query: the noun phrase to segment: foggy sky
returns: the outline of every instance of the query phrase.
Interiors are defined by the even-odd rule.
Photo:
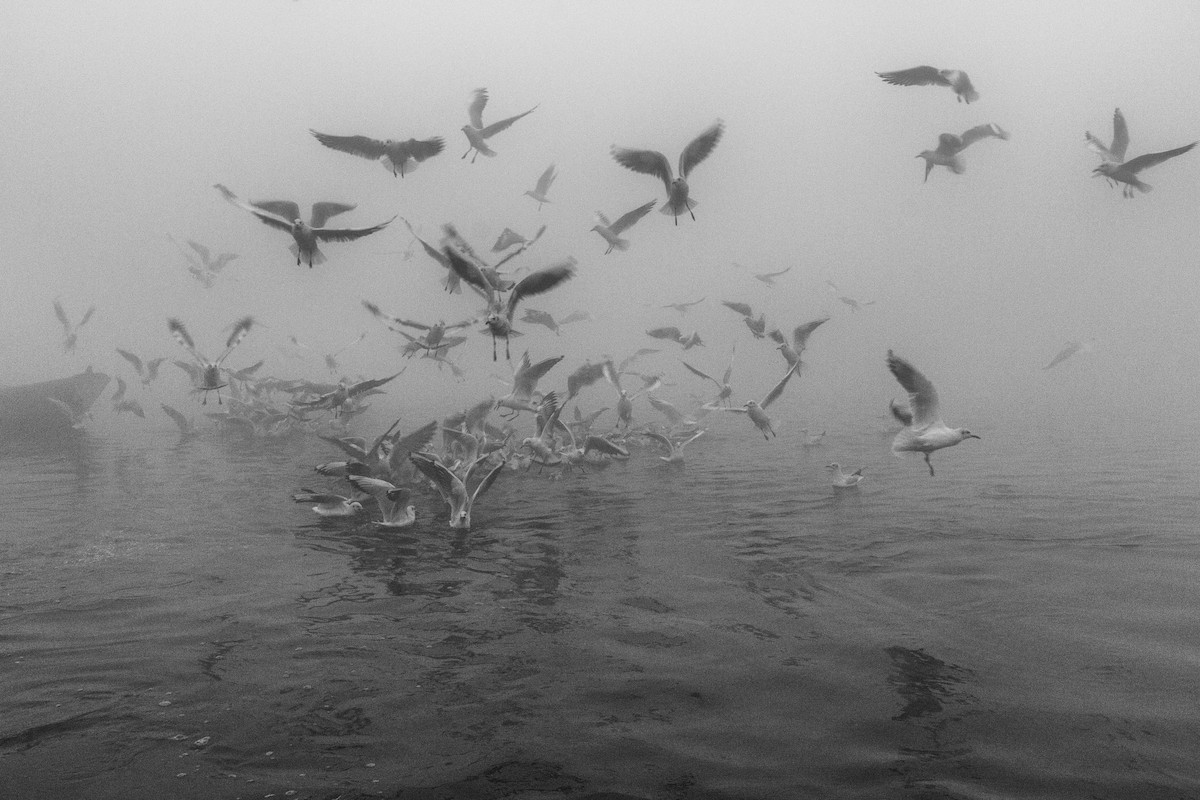
[[[243,198],[357,202],[338,222],[359,227],[402,214],[434,243],[451,220],[482,253],[506,225],[528,236],[547,223],[546,237],[517,262],[534,269],[571,254],[580,261],[576,280],[526,304],[560,316],[585,308],[597,319],[553,333],[525,324],[512,356],[567,354],[553,384],[586,358],[623,357],[642,345],[665,348],[650,366],[678,382],[661,393],[675,400],[708,391],[678,366],[673,345],[653,342],[642,331],[666,323],[700,331],[709,348],[688,351],[688,362],[719,375],[735,342],[737,401],[763,396],[782,371],[771,343],[755,341],[721,299],[748,302],[784,330],[825,313],[834,316],[811,340],[807,371],[779,404],[779,417],[877,415],[900,390],[883,364],[888,347],[910,359],[939,384],[949,420],[987,432],[989,421],[1028,413],[1109,415],[1146,408],[1152,422],[1191,411],[1196,395],[1200,157],[1195,151],[1142,174],[1156,190],[1128,201],[1090,174],[1098,159],[1083,146],[1085,129],[1108,141],[1115,106],[1130,121],[1130,157],[1199,139],[1200,10],[1192,3],[846,3],[580,3],[204,2],[9,3],[0,9],[0,61],[6,112],[0,132],[5,169],[0,188],[6,223],[2,356],[7,384],[57,377],[91,365],[117,375],[125,368],[113,348],[181,358],[164,320],[181,317],[203,351],[218,351],[227,325],[249,313],[261,322],[226,366],[238,368],[266,356],[265,373],[324,379],[324,367],[283,359],[276,347],[290,336],[332,350],[366,330],[368,339],[342,357],[350,374],[376,377],[399,369],[398,338],[361,308],[363,298],[400,317],[454,321],[479,312],[474,295],[445,296],[441,270],[420,252],[402,261],[410,236],[401,222],[360,242],[324,244],[327,264],[296,268],[285,236],[223,201],[211,184],[222,182]],[[651,213],[627,233],[632,249],[611,255],[591,228],[597,209],[613,217],[664,194],[660,183],[614,164],[611,144],[661,150],[673,164],[683,146],[718,117],[726,122],[725,138],[690,177],[697,222]],[[416,359],[381,403],[423,416],[505,388],[492,376],[508,374],[477,327],[453,355],[472,377],[465,386]],[[401,181],[375,164],[321,147],[308,130],[382,138],[444,136],[447,149]],[[936,168],[924,185],[918,154],[938,138],[988,121],[1009,130],[1011,141],[984,140],[964,152],[965,175]],[[888,86],[873,73],[923,64],[967,70],[982,97],[968,107],[945,88]],[[490,91],[484,122],[540,107],[491,141],[498,157],[461,160],[470,94],[480,86]],[[192,279],[166,234],[242,254],[208,291]],[[75,355],[63,355],[51,303],[58,296],[74,318],[93,302],[98,309]],[[1040,370],[1067,339],[1096,338],[1095,352],[1050,373]],[[553,161],[560,173],[544,209],[522,194]],[[829,293],[825,281],[875,305],[853,315]],[[703,297],[709,302],[684,318],[660,305]],[[772,292],[750,276],[791,267]],[[585,405],[610,404],[610,391],[597,387]],[[184,374],[168,367],[168,384],[186,392]]]

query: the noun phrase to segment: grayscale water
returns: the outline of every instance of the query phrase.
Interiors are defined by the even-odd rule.
[[[268,442],[213,435],[175,447],[169,430],[133,437],[97,436],[4,452],[0,475],[4,489],[0,772],[6,797],[355,797],[443,785],[481,775],[539,797],[608,790],[640,797],[1181,797],[1200,786],[1196,669],[1200,651],[1196,518],[1200,503],[1195,431],[1178,439],[1031,430],[1032,449],[998,435],[934,457],[940,474],[931,480],[919,460],[893,459],[879,433],[830,436],[822,447],[805,449],[786,434],[770,447],[732,425],[694,443],[685,469],[666,469],[650,450],[587,476],[505,472],[477,511],[475,531],[452,532],[439,505],[427,497],[415,529],[381,533],[365,520],[322,521],[287,497],[332,450],[312,437]],[[836,491],[821,476],[830,451],[855,454],[869,477],[857,490]]]

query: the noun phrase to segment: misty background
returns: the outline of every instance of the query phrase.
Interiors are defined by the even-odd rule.
[[[659,394],[674,401],[711,392],[677,364],[677,346],[649,339],[643,331],[666,324],[700,332],[708,346],[686,352],[689,363],[719,376],[736,341],[735,403],[761,398],[783,372],[772,342],[757,342],[720,299],[747,302],[783,330],[822,315],[834,317],[810,339],[806,371],[771,412],[779,420],[876,421],[899,389],[883,362],[892,347],[938,383],[949,424],[965,424],[985,436],[1027,414],[1060,416],[1065,424],[1170,426],[1190,419],[1197,387],[1200,154],[1185,154],[1142,175],[1156,190],[1128,201],[1090,174],[1099,159],[1084,147],[1085,129],[1108,142],[1116,106],[1130,122],[1130,157],[1199,139],[1200,7],[1190,2],[1126,3],[577,3],[205,2],[6,3],[0,9],[4,229],[3,383],[59,378],[90,365],[115,375],[128,373],[115,347],[150,356],[185,357],[166,329],[167,317],[182,318],[202,351],[216,356],[232,322],[249,313],[259,323],[225,365],[236,370],[266,357],[261,375],[330,379],[318,355],[369,334],[339,357],[348,376],[381,377],[403,367],[398,338],[362,308],[368,298],[389,314],[428,322],[475,317],[482,305],[473,293],[445,295],[442,269],[411,243],[402,221],[358,242],[324,244],[327,264],[297,268],[286,236],[225,202],[211,185],[221,182],[243,198],[357,203],[334,223],[359,228],[401,214],[431,243],[449,221],[483,254],[505,226],[529,236],[546,223],[546,236],[512,264],[537,269],[571,254],[580,260],[575,280],[524,304],[559,316],[586,309],[595,319],[552,332],[518,322],[512,357],[567,355],[543,388],[558,384],[585,359],[622,358],[641,346],[663,349],[642,365],[676,383]],[[606,256],[592,214],[615,216],[665,194],[658,180],[617,166],[610,145],[662,150],[674,166],[681,148],[718,117],[726,122],[725,138],[689,178],[697,220],[650,214],[627,233],[631,250]],[[465,384],[417,358],[373,405],[413,421],[503,393],[509,365],[492,362],[490,338],[477,327],[449,356],[468,372]],[[389,139],[445,137],[446,150],[401,181],[378,165],[322,147],[308,131]],[[937,167],[923,185],[919,151],[936,147],[938,135],[991,122],[1012,133],[1010,141],[984,140],[966,150],[964,176]],[[981,97],[968,107],[944,87],[889,87],[874,74],[924,64],[968,71]],[[490,142],[498,157],[460,160],[471,91],[489,89],[484,123],[539,107]],[[207,290],[192,278],[169,236],[241,254]],[[76,319],[94,302],[97,309],[74,354],[63,354],[54,298]],[[189,388],[184,372],[166,364],[155,395],[177,404]],[[1095,350],[1048,372],[1041,369],[1067,340],[1095,339]],[[523,195],[552,161],[560,173],[544,208]],[[308,363],[284,357],[278,349],[292,334],[319,351]],[[612,404],[612,390],[596,385],[580,398],[587,409]],[[872,305],[852,314],[826,283]],[[772,291],[751,276],[792,267]],[[709,298],[684,317],[662,304]]]

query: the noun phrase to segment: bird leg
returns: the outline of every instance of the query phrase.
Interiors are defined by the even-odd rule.
[[[494,333],[492,333],[493,345],[493,362],[497,361],[497,352],[496,337]]]
[[[459,158],[461,159],[465,159],[467,155],[469,155],[471,151],[474,148],[470,147],[469,147],[467,151]]]
[[[506,335],[505,339],[506,347],[506,360],[511,360],[510,349],[510,340]]]
[[[693,221],[696,219],[694,215],[694,212],[689,209],[689,214],[690,214]]]
[[[931,476],[934,476],[934,469],[931,462],[929,453],[925,453],[924,456],[925,461],[929,468],[929,472]]]

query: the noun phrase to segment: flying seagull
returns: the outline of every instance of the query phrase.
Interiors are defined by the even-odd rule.
[[[1198,142],[1193,142],[1187,145],[1167,151],[1144,154],[1123,163],[1103,162],[1093,170],[1093,175],[1101,175],[1112,181],[1125,184],[1122,191],[1124,198],[1133,198],[1135,189],[1144,193],[1149,192],[1153,187],[1137,178],[1138,172],[1183,154],[1194,148]]]
[[[908,362],[889,350],[887,356],[887,364],[889,369],[909,395],[909,415],[897,414],[897,407],[892,404],[893,414],[902,421],[907,417],[906,427],[897,434],[893,441],[892,452],[897,455],[903,452],[919,452],[923,454],[931,476],[935,473],[929,455],[936,450],[956,445],[969,438],[982,439],[964,428],[950,428],[941,419],[937,392],[932,382]]]
[[[701,406],[708,410],[719,410],[746,414],[763,435],[765,440],[776,435],[773,429],[772,422],[765,411],[782,393],[791,377],[797,372],[794,367],[788,369],[781,380],[774,386],[761,402],[750,400],[746,402],[742,408],[727,408],[711,403]]]
[[[1122,112],[1118,108],[1114,110],[1113,121],[1113,137],[1110,145],[1106,146],[1089,131],[1085,132],[1085,139],[1088,143],[1089,148],[1099,155],[1104,163],[1120,164],[1124,162],[1129,142],[1129,134],[1127,124]],[[1106,177],[1106,181],[1112,186],[1112,181]]]
[[[614,249],[624,252],[629,249],[629,242],[619,235],[632,226],[653,209],[657,201],[652,200],[620,216],[616,221],[612,222],[601,212],[596,212],[597,224],[590,229],[596,232],[608,243],[606,255]]]
[[[360,135],[338,136],[323,133],[310,129],[310,133],[323,145],[329,148],[374,161],[378,161],[395,176],[403,177],[415,170],[420,163],[441,153],[444,148],[444,141],[440,136],[422,140],[411,138],[404,140],[379,140]]]
[[[533,190],[527,190],[524,194],[530,196],[538,202],[538,207],[540,211],[542,204],[552,202],[548,199],[547,195],[551,186],[557,177],[557,173],[555,165],[551,164],[540,176]]]
[[[482,115],[489,98],[486,88],[479,88],[473,94],[472,101],[468,108],[469,116],[469,123],[461,128],[469,143],[469,147],[461,158],[464,158],[474,150],[476,155],[472,157],[472,164],[479,153],[489,157],[493,157],[497,154],[488,147],[485,140],[509,127],[515,122],[535,110],[537,105],[523,113],[498,121],[486,126],[483,125]]]
[[[922,86],[933,85],[950,87],[955,93],[959,102],[971,103],[979,97],[966,73],[960,70],[940,69],[930,66],[920,66],[904,70],[876,73],[886,83],[901,86]]]
[[[613,146],[610,152],[617,163],[635,172],[652,175],[663,181],[669,199],[660,208],[661,213],[672,215],[677,226],[679,214],[687,211],[695,221],[693,210],[698,203],[690,198],[687,179],[692,169],[704,160],[713,150],[723,135],[724,123],[719,119],[689,143],[680,154],[678,166],[678,178],[673,175],[669,161],[661,152]]]
[[[324,226],[330,217],[355,209],[355,205],[330,202],[318,202],[313,204],[309,223],[303,223],[298,205],[293,201],[277,200],[246,202],[241,200],[222,184],[215,184],[215,188],[232,204],[252,214],[265,224],[291,234],[294,240],[291,250],[296,257],[298,267],[306,257],[309,267],[326,260],[317,243],[324,241],[349,241],[369,235],[385,228],[395,217],[376,225],[363,228],[328,228]]]
[[[64,330],[64,341],[63,346],[64,352],[72,352],[76,349],[78,332],[91,318],[95,310],[95,305],[90,306],[76,325],[71,323],[60,301],[56,298],[52,303],[56,316]]]
[[[964,132],[961,136],[943,132],[939,137],[939,144],[936,150],[924,150],[915,157],[926,159],[924,180],[927,181],[929,173],[935,165],[945,166],[957,175],[966,171],[958,153],[980,139],[992,137],[1004,140],[1009,139],[1009,134],[998,126],[990,123],[974,127]]]
[[[174,362],[192,374],[196,390],[203,391],[202,404],[206,404],[208,392],[213,391],[217,393],[218,404],[222,403],[219,390],[227,385],[221,374],[221,364],[246,336],[253,325],[253,318],[248,316],[236,322],[231,333],[226,342],[225,349],[217,359],[211,360],[198,351],[193,340],[181,321],[176,318],[169,318],[167,323],[169,331],[179,344],[189,353],[195,364],[190,365],[185,362]]]

